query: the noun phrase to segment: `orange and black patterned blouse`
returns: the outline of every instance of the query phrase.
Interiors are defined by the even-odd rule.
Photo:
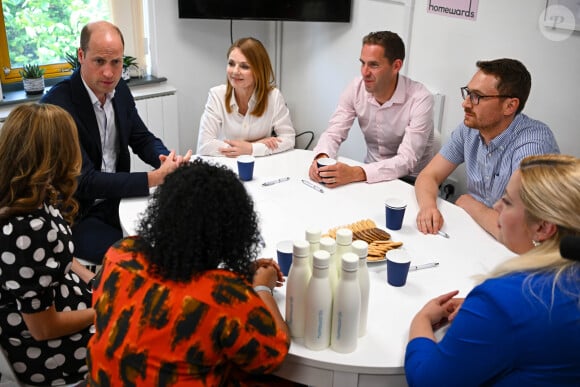
[[[253,385],[250,374],[272,373],[282,362],[288,352],[287,335],[277,327],[273,318],[266,306],[247,281],[235,274],[225,270],[209,270],[188,283],[179,283],[150,276],[146,271],[147,263],[142,254],[136,250],[138,238],[126,238],[108,250],[93,296],[93,303],[96,310],[96,332],[88,344],[89,386],[131,386],[140,385],[163,386],[230,386]]]

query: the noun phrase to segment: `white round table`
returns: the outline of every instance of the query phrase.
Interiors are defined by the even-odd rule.
[[[373,184],[357,183],[332,189],[324,187],[322,193],[304,184],[301,179],[309,180],[308,169],[314,155],[311,151],[294,150],[256,159],[253,180],[243,183],[254,200],[260,219],[262,235],[266,244],[262,252],[263,257],[276,257],[275,243],[282,240],[305,238],[305,230],[310,227],[320,228],[324,234],[328,229],[370,218],[381,228],[385,229],[384,201],[388,197],[404,198],[408,202],[402,229],[397,231],[387,230],[395,241],[401,241],[412,256],[412,265],[435,261],[439,263],[438,267],[410,272],[405,287],[393,287],[386,283],[386,263],[369,263],[371,285],[367,334],[358,340],[357,350],[347,355],[327,349],[318,352],[307,349],[301,340],[293,340],[288,357],[276,374],[291,380],[316,387],[334,386],[406,386],[403,365],[409,325],[414,315],[429,299],[454,289],[460,290],[460,296],[465,296],[477,283],[475,276],[485,274],[496,265],[514,255],[476,224],[461,208],[442,200],[439,207],[445,219],[444,231],[450,235],[448,239],[438,235],[424,235],[416,229],[415,220],[418,209],[413,186],[398,180]],[[122,226],[127,235],[134,235],[136,221],[147,205],[147,198],[122,199],[119,212]],[[235,159],[211,157],[202,157],[211,162],[221,163],[237,171]],[[275,289],[275,297],[283,314],[285,307],[285,287]],[[266,186],[261,183],[288,176],[288,181]],[[355,161],[339,158],[339,160],[352,165],[361,165]]]

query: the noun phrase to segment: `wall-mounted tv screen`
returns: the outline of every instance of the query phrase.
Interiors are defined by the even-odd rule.
[[[178,0],[179,18],[222,19],[274,20],[293,21],[345,22],[350,22],[352,0],[248,0],[244,1],[236,0]]]

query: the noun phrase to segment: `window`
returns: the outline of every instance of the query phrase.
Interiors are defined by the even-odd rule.
[[[66,53],[75,55],[79,44],[80,31],[85,24],[94,20],[111,20],[108,0],[0,0],[2,6],[0,18],[0,76],[2,83],[18,82],[21,78],[18,71],[25,64],[38,64],[45,69],[45,77],[49,78],[64,75],[70,71],[70,66],[66,61]]]

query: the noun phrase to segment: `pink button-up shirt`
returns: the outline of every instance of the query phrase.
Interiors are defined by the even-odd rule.
[[[347,137],[355,118],[357,118],[367,145],[367,152],[363,168],[369,183],[390,180],[409,175],[416,176],[431,159],[436,151],[434,142],[433,123],[433,97],[429,90],[422,84],[399,74],[396,89],[391,99],[380,105],[371,94],[366,91],[362,77],[357,77],[346,89],[341,96],[336,110],[330,119],[329,126],[321,136],[314,150],[315,154],[324,153],[336,159],[339,146]]]

